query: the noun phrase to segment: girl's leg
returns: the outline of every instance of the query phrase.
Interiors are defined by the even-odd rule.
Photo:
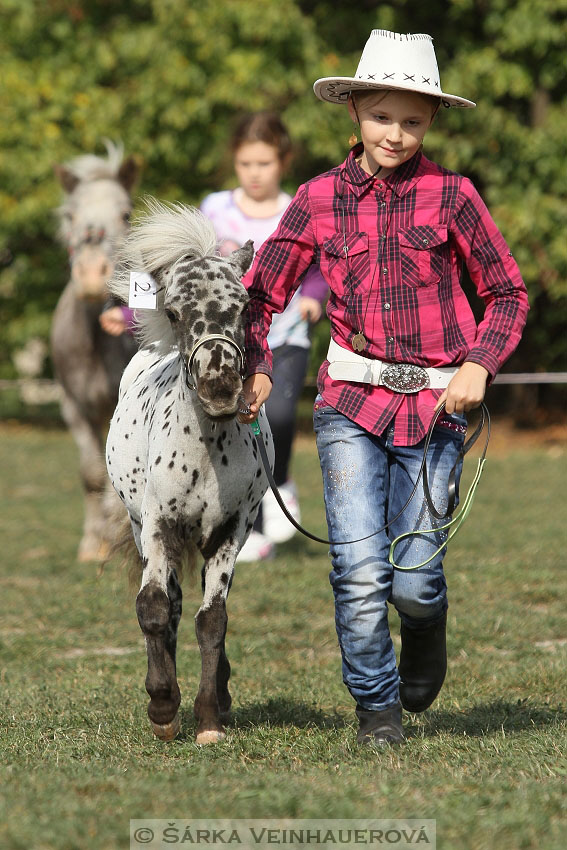
[[[409,626],[422,626],[438,621],[447,609],[446,584],[443,568],[443,558],[446,552],[445,548],[426,566],[410,571],[394,570],[391,600],[397,609],[402,621]],[[435,428],[427,459],[430,489],[434,504],[439,512],[443,512],[447,507],[449,474],[457,461],[464,441],[464,433],[439,426]],[[388,433],[388,445],[390,464],[389,493],[389,516],[394,517],[404,505],[413,488],[419,472],[423,456],[423,441],[412,447],[392,446],[393,433]],[[428,511],[421,480],[416,493],[401,517],[389,527],[389,535],[392,540],[398,535],[410,531],[416,531],[434,528],[445,524],[451,517],[440,520],[434,518]],[[433,534],[419,534],[406,538],[395,548],[394,559],[401,567],[410,567],[425,561],[447,540],[447,531],[439,531]],[[457,490],[462,466],[459,462],[456,471]],[[461,423],[467,423],[462,417],[453,417]]]
[[[358,543],[340,543],[370,535],[384,524],[389,486],[388,458],[384,440],[374,437],[319,399],[315,403],[314,422],[322,471],[329,537],[334,543],[330,550],[333,568],[330,574],[335,600],[336,627],[342,656],[343,680],[360,708],[368,712],[380,712],[398,703],[399,680],[395,655],[388,627],[387,603],[392,591],[392,569],[387,561],[389,541],[385,532]]]
[[[266,411],[274,439],[275,457],[274,477],[277,485],[282,486],[287,480],[292,447],[295,431],[297,403],[303,387],[308,360],[309,349],[290,345],[282,345],[273,351],[273,368],[272,373],[273,387],[272,392],[265,405]]]
[[[412,571],[394,570],[391,600],[400,614],[402,646],[399,668],[401,701],[405,709],[416,712],[425,710],[435,699],[444,681],[447,666],[446,645],[446,584],[443,568],[443,558],[447,549],[443,548],[428,565]],[[442,427],[435,429],[428,456],[429,483],[434,504],[439,512],[446,510],[449,475],[456,462],[457,489],[462,466],[458,459],[465,434]],[[423,450],[423,442],[414,447],[392,448],[390,484],[390,516],[395,516],[411,493],[421,465]],[[418,534],[401,542],[394,552],[394,560],[403,567],[417,565],[432,555],[447,539],[447,531],[440,531],[433,534]],[[415,496],[400,520],[393,524],[390,533],[392,539],[404,531],[435,528],[446,523],[450,517],[440,521],[431,516],[424,499],[421,482]],[[466,421],[461,417],[453,417],[463,426]]]
[[[266,411],[273,435],[275,452],[274,478],[287,509],[296,521],[300,521],[301,517],[295,484],[289,479],[289,467],[293,441],[295,433],[297,403],[303,387],[309,350],[299,346],[283,345],[274,349],[273,372],[273,390],[266,404]],[[262,502],[259,517],[255,528],[263,533],[271,543],[282,543],[292,538],[297,531],[284,515],[272,492],[268,490]]]

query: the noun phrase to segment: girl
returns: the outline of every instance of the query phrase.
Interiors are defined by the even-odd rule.
[[[388,559],[390,540],[407,531],[417,532],[399,546],[395,558],[402,568],[421,564],[447,541],[443,531],[428,536],[418,531],[446,523],[430,516],[421,486],[403,514],[383,532],[355,544],[340,543],[370,535],[399,513],[412,491],[422,459],[425,436],[435,411],[445,404],[428,452],[428,467],[435,506],[447,512],[449,475],[458,460],[466,429],[465,413],[482,402],[486,385],[517,346],[528,310],[526,290],[508,247],[471,181],[428,160],[421,151],[423,140],[440,105],[471,108],[474,102],[442,92],[431,36],[372,31],[354,77],[324,78],[313,84],[316,95],[326,102],[345,104],[363,139],[339,166],[301,186],[272,238],[261,248],[245,280],[251,296],[247,328],[247,378],[243,394],[251,412],[240,419],[250,423],[271,392],[271,358],[266,338],[272,314],[282,309],[310,264],[318,263],[331,291],[328,306],[332,336],[328,355],[319,372],[314,421],[323,479],[332,563],[331,579],[345,683],[356,702],[359,743],[393,744],[403,740],[402,710],[423,711],[432,703],[442,686],[446,669],[446,586],[442,563],[444,550],[420,569],[394,570]],[[460,284],[463,263],[486,306],[478,328]],[[388,602],[394,605],[401,619],[402,650],[398,667],[388,627]]]
[[[220,243],[221,254],[228,254],[249,239],[253,239],[256,250],[273,233],[292,198],[280,189],[280,182],[291,156],[291,143],[286,128],[275,113],[261,112],[243,117],[236,129],[231,144],[235,172],[240,185],[234,190],[214,193],[202,200],[201,208],[214,224]],[[322,313],[321,304],[327,294],[327,285],[316,268],[312,268],[305,277],[300,292],[295,295],[283,313],[274,318],[268,340],[274,358],[272,378],[274,389],[265,407],[274,437],[275,453],[274,477],[287,508],[298,521],[300,514],[295,485],[289,477],[289,465],[294,434],[297,402],[304,383],[310,345],[309,324],[318,320]],[[296,531],[283,514],[272,493],[267,491],[255,527],[238,557],[239,562],[268,558],[273,552],[273,544],[290,539]]]

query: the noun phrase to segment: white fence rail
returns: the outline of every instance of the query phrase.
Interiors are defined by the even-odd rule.
[[[17,390],[23,402],[30,404],[45,404],[58,401],[61,396],[60,389],[56,381],[49,379],[22,378],[13,380],[0,380],[0,391]],[[567,372],[553,372],[549,373],[501,373],[496,376],[493,383],[509,385],[562,384],[567,384]],[[313,379],[309,379],[305,382],[307,387],[314,387],[317,382]]]
[[[555,372],[551,373],[501,373],[496,376],[493,383],[504,384],[562,384],[567,383],[567,372]]]

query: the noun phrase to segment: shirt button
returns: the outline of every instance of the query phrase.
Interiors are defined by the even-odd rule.
[[[382,273],[385,277],[388,273],[388,269],[387,268],[383,268]]]
[[[429,245],[429,240],[427,238],[423,238],[422,240],[422,244],[425,246]]]
[[[388,337],[387,340],[388,343],[394,343],[395,340],[394,337]]]
[[[383,305],[383,307],[385,310],[389,310],[391,309],[391,305],[389,302],[385,302]]]
[[[383,199],[381,202],[380,200],[379,206],[383,208],[386,206],[386,203]]]
[[[385,241],[387,237],[386,233],[382,233],[384,234],[381,234],[380,239],[383,241]]]

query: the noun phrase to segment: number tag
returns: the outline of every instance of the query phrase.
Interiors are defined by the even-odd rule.
[[[132,308],[141,309],[157,309],[157,284],[155,280],[149,273],[142,271],[131,271],[130,276],[129,301],[128,306]]]

